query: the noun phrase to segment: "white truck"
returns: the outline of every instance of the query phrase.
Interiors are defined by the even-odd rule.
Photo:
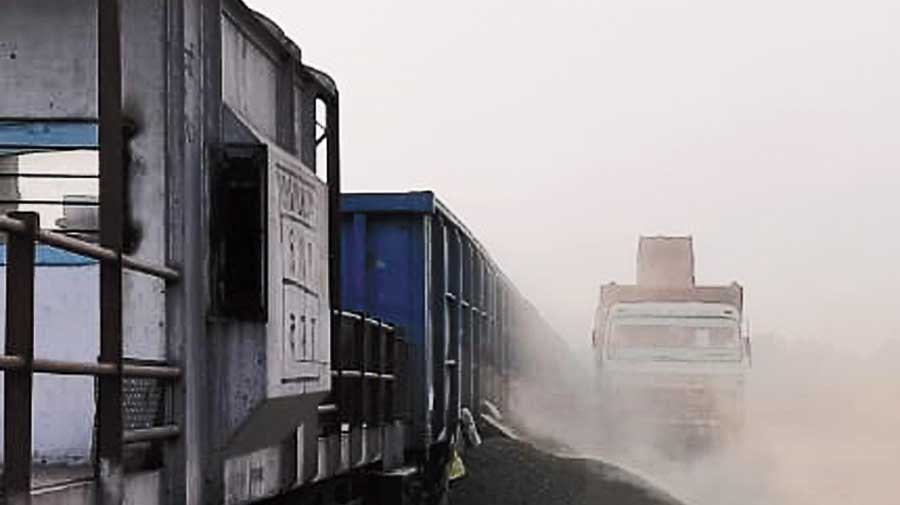
[[[750,364],[750,341],[742,329],[743,289],[736,283],[724,286],[695,286],[692,241],[691,237],[640,237],[637,264],[637,283],[633,285],[606,284],[602,286],[592,334],[597,366],[604,426],[609,440],[619,448],[631,449],[652,445],[667,452],[713,446],[736,433],[741,425],[742,395],[745,372]]]

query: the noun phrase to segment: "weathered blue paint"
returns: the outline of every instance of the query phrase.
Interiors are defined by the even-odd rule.
[[[47,150],[96,149],[98,144],[98,126],[96,122],[90,121],[28,121],[6,120],[0,122],[0,154],[13,154]]]
[[[428,331],[430,314],[427,307],[426,298],[429,267],[426,263],[426,247],[430,247],[430,239],[426,235],[425,223],[428,215],[434,211],[433,197],[431,193],[374,195],[370,194],[342,195],[342,308],[362,312],[402,327],[411,350],[413,423],[419,447],[430,444],[430,431],[428,415],[431,383],[430,336]]]
[[[399,216],[386,214],[372,215],[353,213],[345,216],[342,234],[342,243],[344,254],[342,277],[343,308],[366,313],[404,327],[414,344],[421,344],[423,330],[422,291],[424,285],[424,269],[422,227],[422,215]]]
[[[36,249],[36,266],[79,266],[92,265],[98,263],[94,259],[79,255],[47,245],[38,245]],[[5,266],[7,263],[6,244],[0,244],[0,266]]]
[[[366,215],[361,213],[353,214],[351,225],[352,229],[348,246],[341,249],[350,255],[348,269],[356,274],[349,278],[350,282],[350,289],[346,291],[351,298],[350,303],[354,306],[361,307],[365,307],[367,303],[366,296],[366,285],[367,274],[366,267],[366,257],[367,253],[366,246],[366,226],[367,222]]]

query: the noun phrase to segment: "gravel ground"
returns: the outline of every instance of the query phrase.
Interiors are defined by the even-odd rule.
[[[498,436],[485,438],[483,445],[465,454],[466,476],[451,484],[450,505],[632,505],[684,505],[678,501],[617,467],[594,460],[562,458],[543,452],[526,443]]]

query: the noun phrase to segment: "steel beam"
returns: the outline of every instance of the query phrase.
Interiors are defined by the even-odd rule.
[[[100,361],[113,364],[119,369],[122,364],[122,258],[124,201],[122,91],[120,13],[118,0],[99,0],[97,5],[98,23],[98,77],[100,238],[101,246],[116,252],[116,257],[100,260]],[[105,505],[120,505],[123,499],[123,423],[121,374],[98,377],[99,386],[97,412],[97,450],[95,466],[100,502]]]
[[[23,365],[19,370],[6,372],[4,379],[4,446],[3,491],[8,505],[26,505],[30,503],[32,452],[32,375],[31,366],[34,348],[34,290],[35,234],[40,226],[38,214],[31,212],[11,212],[10,216],[24,224],[25,233],[10,233],[7,248],[7,260],[6,333],[5,354],[18,358]]]
[[[185,269],[185,234],[185,217],[183,213],[186,195],[185,186],[185,134],[187,127],[185,116],[185,29],[184,25],[185,7],[181,0],[166,0],[166,38],[167,42],[165,95],[166,99],[166,157],[165,161],[167,210],[166,217],[166,263],[181,266],[188,276],[195,269]],[[182,426],[183,436],[168,440],[164,445],[164,473],[163,498],[164,503],[181,504],[195,503],[187,497],[188,473],[186,446],[188,437],[193,435],[194,429],[186,424],[186,381],[179,381],[170,388],[170,398],[166,405],[166,418]],[[167,287],[165,299],[166,307],[166,331],[167,361],[183,366],[185,362],[186,337],[191,330],[185,310],[185,285],[191,281]]]
[[[327,147],[326,157],[327,161],[328,213],[329,279],[330,301],[332,311],[341,308],[341,219],[340,204],[341,182],[339,112],[339,98],[335,89],[333,96],[323,97],[326,105]],[[332,325],[332,331],[339,331],[338,325]]]

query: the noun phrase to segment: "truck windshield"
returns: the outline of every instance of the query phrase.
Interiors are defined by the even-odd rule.
[[[612,359],[686,360],[694,361],[699,360],[740,360],[741,354],[737,321],[725,318],[655,317],[629,317],[612,320],[609,344],[609,354]]]

